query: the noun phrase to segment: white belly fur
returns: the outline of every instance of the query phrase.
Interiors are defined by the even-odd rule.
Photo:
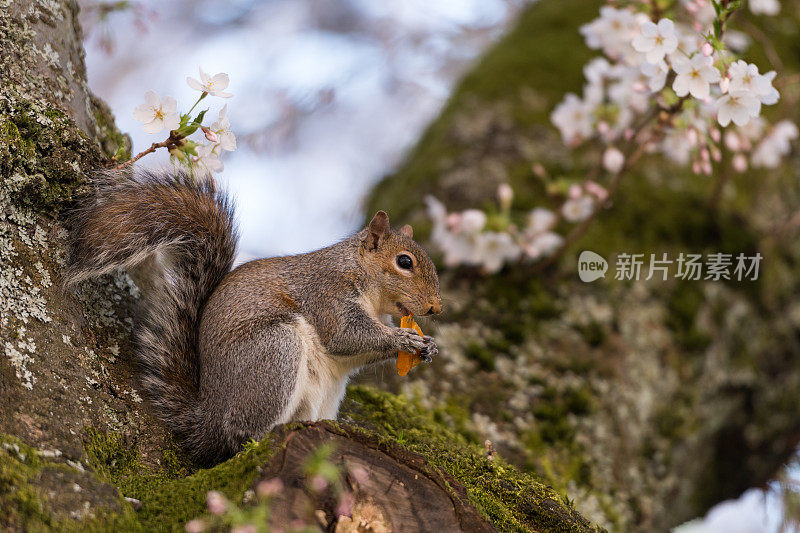
[[[350,376],[362,365],[359,357],[347,358],[332,356],[323,346],[315,330],[303,317],[297,319],[295,327],[303,342],[295,392],[290,405],[296,406],[288,419],[294,421],[313,421],[321,419],[335,419]]]

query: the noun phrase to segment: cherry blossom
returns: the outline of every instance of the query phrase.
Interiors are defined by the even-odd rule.
[[[635,37],[632,42],[632,46],[637,52],[644,53],[648,62],[655,63],[663,59],[665,55],[674,53],[678,46],[678,38],[675,32],[675,27],[673,22],[668,19],[660,19],[657,25],[649,21],[642,24],[640,34]]]
[[[779,166],[782,157],[787,155],[791,149],[790,142],[798,137],[798,128],[795,124],[788,120],[783,120],[775,125],[773,129],[759,144],[753,152],[751,160],[754,167],[775,168]]]
[[[166,128],[169,132],[179,126],[180,119],[177,112],[177,101],[170,96],[166,96],[162,99],[155,91],[147,91],[145,94],[145,104],[140,105],[135,108],[133,114],[134,118],[139,121],[144,123],[143,130],[148,133],[157,133]]]
[[[527,220],[527,226],[523,234],[523,242],[522,249],[528,259],[534,260],[550,255],[562,245],[564,240],[562,236],[556,233],[552,230],[556,223],[557,219],[556,215],[550,210],[543,208],[534,208],[529,212]]]
[[[580,222],[588,218],[594,210],[594,201],[588,194],[577,198],[570,198],[562,205],[562,214],[567,221],[572,222]]]
[[[540,163],[532,163],[533,174],[547,184],[547,200],[554,210],[538,207],[531,210],[522,225],[512,209],[513,189],[504,183],[498,190],[499,214],[472,209],[450,214],[442,203],[432,197],[427,199],[429,215],[433,221],[432,240],[443,252],[445,266],[471,265],[486,273],[498,272],[506,263],[522,260],[537,260],[557,254],[585,229],[584,222],[605,205],[637,153],[661,154],[673,162],[689,166],[695,174],[713,175],[715,165],[723,161],[723,148],[727,149],[733,169],[741,173],[749,167],[775,168],[788,153],[799,132],[795,124],[785,120],[772,127],[760,115],[762,105],[775,104],[781,96],[773,86],[776,72],[760,73],[757,66],[736,57],[749,45],[749,38],[728,28],[726,22],[737,5],[725,2],[714,7],[709,0],[683,0],[658,8],[659,16],[668,15],[654,23],[649,20],[656,3],[634,2],[601,7],[599,17],[579,29],[589,48],[601,50],[603,55],[590,60],[584,67],[585,84],[581,94],[568,93],[552,110],[550,118],[566,145],[573,148],[585,142],[594,148],[603,147],[597,166],[586,174],[552,178]],[[753,12],[776,13],[780,6],[775,0],[750,0]],[[564,182],[573,184],[562,194]],[[568,240],[561,231],[570,231]]]
[[[780,11],[780,3],[776,0],[748,0],[748,4],[751,11],[755,14],[771,15],[772,16],[777,15]]]
[[[231,129],[231,125],[227,115],[227,104],[219,112],[217,121],[213,123],[210,129],[216,136],[222,150],[228,151],[232,151],[236,150],[236,138]]]
[[[748,123],[752,117],[757,117],[760,112],[761,103],[753,94],[747,91],[739,90],[738,91],[730,90],[727,94],[723,95],[716,103],[717,115],[717,119],[720,125],[727,126],[732,120],[737,126],[742,126]]]
[[[701,100],[707,98],[710,94],[710,84],[719,82],[721,78],[720,72],[713,64],[713,58],[700,54],[696,54],[690,59],[679,57],[672,61],[672,66],[677,74],[672,86],[675,93],[679,96],[685,96],[689,94],[696,98]]]
[[[221,172],[224,168],[224,164],[220,159],[219,144],[207,144],[197,147],[197,156],[192,158],[192,165],[193,169],[203,172]]]
[[[511,207],[513,200],[514,195],[513,190],[511,186],[505,183],[498,186],[498,199],[501,207],[504,211],[508,211]]]
[[[476,233],[480,231],[485,227],[487,220],[486,214],[482,211],[475,209],[468,209],[461,214],[460,229],[465,233]]]
[[[210,95],[225,98],[233,97],[233,93],[222,92],[229,86],[229,78],[227,73],[220,73],[210,76],[199,67],[200,81],[192,77],[186,77],[187,83],[191,88]]]
[[[621,171],[625,162],[625,158],[621,151],[614,147],[609,147],[604,152],[602,160],[603,166],[609,173],[615,174]]]
[[[580,28],[580,33],[584,36],[589,47],[595,49],[602,49],[605,54],[614,59],[626,58],[630,60],[637,55],[631,45],[632,38],[637,35],[643,22],[648,19],[641,13],[634,13],[626,9],[619,9],[609,6],[602,6],[600,10],[600,17]]]
[[[648,78],[648,86],[651,92],[655,93],[660,91],[664,88],[669,71],[669,67],[665,61],[661,60],[656,63],[643,63],[640,68],[642,73]]]
[[[488,273],[495,273],[501,270],[506,261],[513,261],[519,258],[522,252],[520,248],[508,233],[500,232],[487,232],[482,234],[479,240],[478,253],[476,257],[478,264]]]
[[[560,131],[565,143],[570,144],[580,141],[591,136],[593,131],[593,107],[589,104],[580,99],[576,94],[568,93],[565,98],[554,110],[551,116],[552,121]]]
[[[742,60],[738,60],[729,67],[730,83],[730,91],[748,91],[762,103],[769,105],[777,102],[779,95],[777,91],[772,86],[772,81],[776,75],[774,71],[764,75],[759,74],[757,65],[749,64]]]

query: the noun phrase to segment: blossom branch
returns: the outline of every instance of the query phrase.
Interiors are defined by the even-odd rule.
[[[728,167],[742,173],[748,165],[775,168],[790,149],[790,141],[800,136],[797,126],[785,119],[770,128],[760,114],[762,106],[776,104],[780,95],[772,85],[776,72],[760,73],[757,66],[735,58],[722,42],[729,20],[742,4],[734,0],[696,0],[670,3],[644,2],[626,7],[603,6],[599,18],[580,28],[589,47],[603,50],[605,57],[595,58],[584,67],[586,82],[582,95],[568,94],[550,116],[567,146],[575,147],[590,139],[598,139],[605,147],[596,167],[569,188],[562,206],[555,212],[537,207],[529,213],[525,227],[520,231],[510,218],[510,199],[513,191],[500,192],[502,215],[487,219],[486,214],[474,209],[450,214],[434,198],[428,201],[429,212],[434,221],[433,239],[445,253],[445,264],[477,265],[486,273],[497,272],[506,261],[539,260],[539,270],[554,262],[585,233],[618,189],[623,178],[645,153],[661,154],[682,164],[690,163],[695,174],[713,175],[713,165],[722,163],[722,147],[733,153],[732,164],[717,174],[710,199],[710,209],[715,209],[729,175]],[[594,181],[603,168],[610,177],[607,188]],[[564,238],[554,228],[575,223]],[[764,7],[748,2],[753,12]],[[671,12],[679,22],[662,17]],[[536,174],[546,180],[545,171]],[[564,179],[556,187],[563,190]]]

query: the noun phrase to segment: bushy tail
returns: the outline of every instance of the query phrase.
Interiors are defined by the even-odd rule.
[[[94,191],[71,216],[71,262],[65,277],[71,285],[88,278],[140,263],[157,252],[168,259],[164,263],[165,279],[158,290],[145,291],[142,317],[135,332],[139,360],[143,368],[143,387],[161,418],[168,422],[183,440],[189,439],[196,421],[192,419],[198,399],[197,335],[202,308],[214,289],[231,269],[235,255],[237,239],[232,206],[224,193],[219,193],[210,179],[197,183],[184,172],[137,170],[135,174],[118,172],[97,174],[94,179]]]

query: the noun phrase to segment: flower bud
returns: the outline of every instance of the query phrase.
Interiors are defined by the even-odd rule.
[[[202,130],[204,133],[206,138],[210,141],[215,143],[219,142],[219,139],[217,134],[208,128],[204,126],[203,125]]]
[[[501,208],[505,211],[509,210],[511,206],[513,199],[514,192],[510,185],[504,183],[499,185],[498,190],[498,196]]]
[[[707,57],[711,56],[714,50],[712,45],[708,42],[706,42],[702,45],[701,50],[702,54]]]
[[[733,158],[733,162],[732,160],[734,170],[741,173],[746,171],[748,166],[747,160],[743,153],[737,153]]]
[[[597,183],[591,180],[590,180],[585,183],[585,188],[588,193],[592,194],[597,197],[600,202],[605,202],[608,198],[608,191],[603,187]]]
[[[603,155],[602,162],[604,168],[609,172],[613,174],[619,173],[623,167],[626,159],[620,150],[612,146],[606,149]]]

